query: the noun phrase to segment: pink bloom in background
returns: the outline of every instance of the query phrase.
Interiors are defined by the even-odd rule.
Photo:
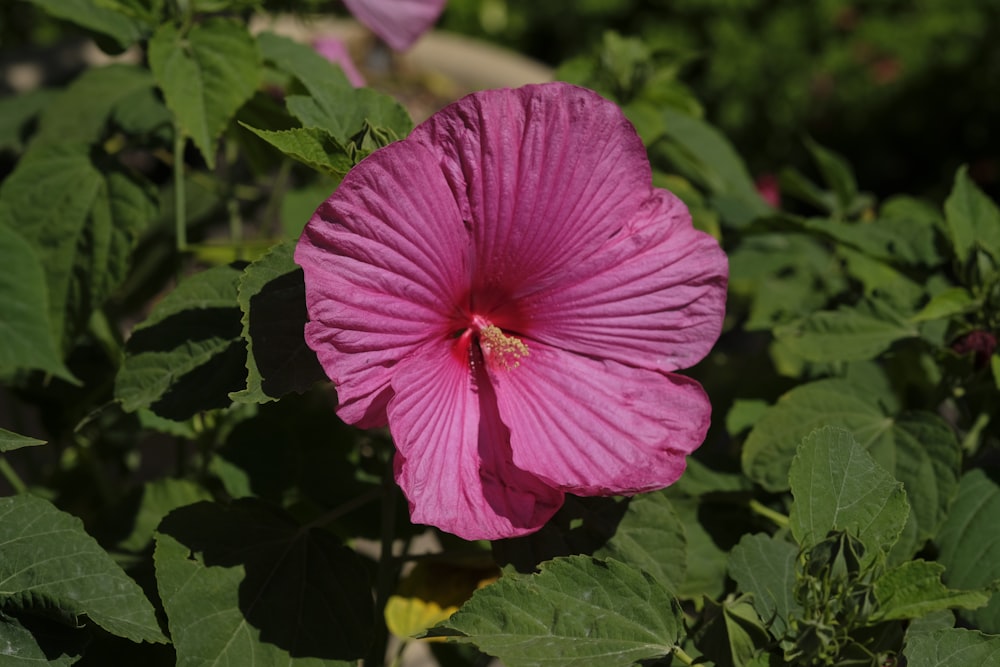
[[[529,533],[541,527],[562,504],[565,492],[581,495],[631,494],[666,487],[683,473],[686,456],[700,445],[710,422],[710,403],[698,382],[672,372],[702,360],[719,336],[725,303],[727,260],[714,238],[693,229],[687,208],[669,191],[653,188],[645,148],[617,106],[588,90],[559,82],[472,94],[434,115],[405,139],[373,153],[347,175],[335,193],[315,212],[297,246],[296,261],[304,268],[309,318],[305,337],[338,389],[340,417],[363,428],[388,425],[396,444],[395,478],[408,498],[413,522],[434,525],[467,539],[497,539]]]
[[[755,184],[756,189],[761,198],[769,205],[775,208],[780,208],[781,202],[780,186],[778,178],[774,174],[768,173],[764,173],[757,178]]]
[[[374,33],[394,51],[406,51],[425,32],[433,26],[443,11],[447,0],[344,0],[344,4],[354,17]]]
[[[366,82],[363,76],[357,68],[347,49],[346,45],[340,39],[330,36],[324,36],[314,40],[313,45],[315,51],[332,63],[340,67],[351,84],[356,88],[365,86]]]

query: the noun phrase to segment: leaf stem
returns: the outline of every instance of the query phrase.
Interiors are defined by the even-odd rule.
[[[173,164],[174,189],[175,223],[176,245],[179,252],[187,251],[186,216],[186,204],[184,180],[184,161],[183,157],[184,145],[184,134],[179,124],[175,122],[174,129]]]
[[[766,506],[755,499],[750,499],[749,503],[749,507],[752,512],[758,515],[768,519],[774,523],[780,528],[787,528],[790,524],[789,517]]]
[[[308,530],[314,528],[320,527],[328,523],[332,522],[372,501],[376,500],[383,495],[384,491],[383,487],[376,487],[334,508],[330,511],[302,526],[302,530]]]
[[[13,489],[18,494],[23,493],[27,490],[27,486],[5,457],[0,456],[0,472]]]
[[[675,645],[672,649],[673,654],[678,660],[684,664],[689,666],[694,664],[694,659],[683,650],[679,645]]]

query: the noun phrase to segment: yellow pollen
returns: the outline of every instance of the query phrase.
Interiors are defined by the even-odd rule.
[[[481,348],[486,356],[493,362],[505,370],[510,370],[520,365],[520,359],[528,356],[530,352],[526,344],[518,338],[504,334],[501,329],[493,325],[489,325],[479,331]]]

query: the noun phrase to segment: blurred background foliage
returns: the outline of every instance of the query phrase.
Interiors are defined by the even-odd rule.
[[[859,180],[879,196],[903,190],[942,198],[958,165],[968,162],[974,179],[992,195],[1000,191],[1000,137],[990,131],[1000,113],[1000,96],[995,94],[1000,68],[1000,4],[986,0],[814,0],[580,0],[571,12],[561,5],[530,0],[451,0],[442,24],[444,28],[489,39],[554,65],[591,49],[608,29],[639,38],[653,50],[672,53],[685,63],[681,76],[705,107],[707,118],[732,140],[754,174],[776,172],[781,165],[809,163],[803,138],[808,135],[823,145],[834,146],[855,166]]]

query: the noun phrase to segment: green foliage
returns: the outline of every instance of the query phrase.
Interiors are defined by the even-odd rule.
[[[0,100],[0,481],[0,650],[5,664],[150,664],[378,665],[394,661],[382,609],[412,562],[492,564],[466,603],[440,579],[425,582],[460,610],[430,632],[440,665],[483,665],[485,651],[511,665],[715,664],[720,666],[989,664],[1000,632],[997,455],[1000,395],[1000,215],[980,165],[946,164],[951,189],[930,199],[874,196],[843,145],[802,124],[756,138],[798,158],[783,167],[773,163],[782,200],[766,202],[731,130],[758,113],[753,86],[765,81],[774,118],[795,118],[778,91],[801,97],[809,88],[789,85],[809,37],[822,49],[817,72],[851,70],[842,60],[859,30],[886,49],[897,48],[872,26],[892,11],[865,6],[863,28],[838,28],[838,3],[732,2],[585,1],[575,10],[497,0],[477,4],[476,13],[521,33],[576,30],[596,45],[561,65],[558,76],[596,89],[621,105],[647,146],[655,183],[684,198],[698,227],[718,237],[730,259],[730,289],[723,335],[707,360],[692,371],[714,402],[713,428],[681,479],[669,489],[625,498],[572,498],[535,534],[484,546],[413,524],[392,477],[394,450],[388,430],[356,430],[337,419],[335,394],[305,339],[305,290],[293,245],[307,219],[356,163],[413,129],[409,113],[393,94],[350,85],[341,71],[303,43],[251,26],[248,18],[271,4],[252,1],[30,0],[38,35],[91,34],[106,51],[133,48],[139,59],[88,67],[72,78]],[[652,18],[671,13],[701,21],[689,36]],[[970,36],[975,12],[961,2],[947,20]],[[733,53],[748,38],[733,15],[752,17],[760,32],[738,60]],[[468,18],[469,2],[451,0],[445,21]],[[930,57],[907,43],[896,56],[909,63]],[[514,23],[538,16],[561,18],[556,28]],[[720,96],[720,81],[729,81],[742,98]],[[958,43],[941,59],[969,57]],[[764,53],[784,48],[780,67]],[[716,45],[698,55],[683,46]]]

